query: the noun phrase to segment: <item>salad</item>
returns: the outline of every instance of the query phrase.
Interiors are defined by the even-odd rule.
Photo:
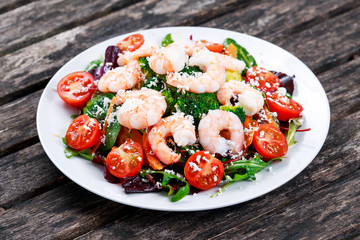
[[[219,186],[218,196],[230,183],[250,179],[255,180],[255,174],[273,162],[279,161],[286,155],[288,147],[296,143],[295,136],[296,131],[306,131],[310,129],[300,129],[302,106],[291,98],[294,88],[294,77],[257,66],[256,60],[245,49],[232,39],[226,38],[223,43],[212,43],[205,40],[195,41],[191,39],[174,41],[170,33],[165,36],[160,46],[153,42],[146,41],[141,34],[134,34],[106,49],[104,58],[91,61],[85,70],[72,73],[66,76],[58,83],[57,90],[58,94],[64,102],[79,109],[81,114],[75,116],[63,139],[65,146],[65,154],[68,158],[78,156],[96,163],[104,165],[104,177],[110,182],[121,184],[126,193],[138,193],[163,191],[172,196],[170,201],[178,201],[187,195]]]

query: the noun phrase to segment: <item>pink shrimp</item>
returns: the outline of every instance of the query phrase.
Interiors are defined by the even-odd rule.
[[[167,146],[166,139],[169,136],[173,136],[175,143],[179,146],[185,146],[195,144],[196,140],[195,128],[191,121],[180,115],[176,114],[162,119],[155,125],[152,128],[148,136],[148,139],[152,150],[159,160],[165,164],[170,164],[179,161],[181,156],[173,151]]]
[[[263,108],[264,102],[264,98],[260,92],[244,82],[240,81],[231,80],[231,81],[225,83],[220,89],[217,93],[217,97],[219,101],[222,105],[231,105],[230,101],[233,97],[236,103],[235,106],[240,106],[244,109],[246,116],[252,116]]]
[[[199,141],[203,148],[208,151],[212,154],[217,153],[223,155],[230,151],[234,154],[238,154],[242,150],[244,141],[244,135],[243,126],[239,118],[233,113],[225,111],[219,110],[210,110],[200,121],[198,128],[199,137]],[[230,140],[226,139],[220,135],[220,131],[228,131],[230,134]]]
[[[181,41],[179,42],[175,42],[171,44],[170,44],[166,47],[161,49],[149,58],[149,64],[151,69],[155,72],[159,74],[165,74],[173,72],[177,72],[183,69],[188,59],[188,55],[187,57],[184,45],[185,47],[185,42]]]
[[[117,62],[119,66],[123,66],[129,63],[130,61],[135,60],[139,60],[140,57],[148,57],[153,55],[158,49],[158,47],[156,43],[149,41],[147,42],[146,42],[138,49],[132,52],[128,51],[129,52],[125,52],[121,55],[119,57]]]
[[[194,50],[193,55],[189,61],[189,66],[199,66],[203,73],[198,73],[194,76],[191,76],[185,73],[171,73],[166,76],[167,83],[178,88],[182,88],[188,91],[196,93],[201,93],[208,92],[206,93],[214,92],[218,91],[223,84],[225,83],[226,79],[225,69],[219,60],[215,56],[213,53],[206,49]]]
[[[160,120],[166,109],[167,105],[165,99],[161,94],[161,93],[154,90],[148,89],[140,89],[142,90],[119,91],[116,97],[116,104],[118,105],[122,104],[120,107],[118,114],[118,120],[120,124],[130,129],[142,129],[146,128],[155,124]]]
[[[101,77],[98,83],[98,87],[101,92],[118,92],[120,89],[125,90],[133,88],[137,84],[141,78],[141,70],[138,61],[132,60],[126,65],[122,67],[118,67],[107,72]]]

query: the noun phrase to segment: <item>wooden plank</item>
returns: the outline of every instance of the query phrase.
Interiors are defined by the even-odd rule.
[[[319,79],[324,87],[328,97],[330,105],[331,113],[331,121],[333,122],[339,120],[343,117],[351,114],[355,112],[360,111],[360,78],[358,77],[360,73],[360,58],[356,58],[348,64],[343,64],[338,67],[332,71],[329,71],[319,75]]]
[[[153,239],[158,237],[176,239],[191,238],[202,239],[220,234],[227,230],[240,225],[256,217],[283,207],[291,201],[296,201],[304,196],[313,195],[319,189],[334,182],[343,177],[352,174],[358,170],[360,166],[359,158],[360,154],[360,132],[352,129],[360,129],[360,111],[332,125],[332,129],[321,154],[298,176],[283,186],[264,196],[248,202],[230,207],[209,211],[182,213],[158,212],[131,208],[99,198],[78,187],[69,184],[52,190],[6,210],[2,215],[0,221],[0,234],[5,235],[12,233],[11,237],[16,238],[30,233],[35,238],[42,238],[46,232],[48,238],[72,238],[93,230],[81,237],[92,239],[106,239],[113,237],[126,239],[130,238]]]
[[[209,239],[351,239],[360,235],[360,223],[358,214],[360,211],[360,190],[358,186],[360,185],[360,170],[356,173],[329,185],[317,191],[276,210],[265,214],[257,218],[235,227]]]
[[[31,199],[2,213],[0,220],[0,235],[8,239],[22,239],[27,236],[31,236],[32,239],[55,239],[70,239],[110,222],[122,216],[128,218],[139,210],[109,201],[95,195],[80,187],[73,183],[69,183]]]
[[[273,43],[287,50],[303,61],[306,65],[316,73],[322,72],[330,68],[346,62],[353,54],[360,51],[360,36],[359,25],[355,20],[360,14],[359,1],[353,1],[343,2],[341,6],[339,1],[330,2],[325,0],[319,2],[307,1],[289,1],[279,3],[275,1],[268,2],[257,5],[252,5],[245,9],[224,16],[204,24],[204,26],[223,26],[227,29],[242,32],[260,37]],[[306,30],[300,31],[302,29],[315,24],[323,20],[332,16],[337,11],[342,12],[350,9],[354,10],[340,15]],[[296,34],[286,37],[295,32]],[[315,11],[316,15],[312,15]]]
[[[300,59],[316,73],[322,72],[328,69],[344,63],[355,53],[360,52],[360,26],[355,20],[360,14],[360,8],[356,8],[356,9],[325,22],[325,23],[291,36],[278,43],[279,46],[291,52]],[[346,25],[346,28],[340,27]],[[298,42],[300,38],[302,42]],[[326,41],[326,45],[322,44]]]
[[[0,193],[0,206],[6,208],[6,209],[38,194],[52,188],[62,182],[64,182],[64,178],[62,174],[52,163],[43,150],[40,143],[37,144],[5,157],[0,160]]]
[[[125,0],[121,1],[113,0],[104,2],[100,0],[92,1],[82,0],[78,1],[64,0],[52,0],[50,1],[36,1],[18,8],[12,11],[7,12],[1,15],[0,30],[0,56],[14,51],[18,49],[63,31],[85,23],[94,19],[100,16],[106,15],[113,11],[137,2],[138,1]],[[73,13],[76,8],[76,14]]]
[[[24,143],[28,142],[33,143],[35,138],[37,138],[36,119],[36,113],[37,107],[42,91],[41,90],[34,93],[18,99],[15,101],[5,105],[0,106],[0,120],[2,124],[0,131],[1,135],[0,142],[0,156],[7,152],[22,148],[24,147]]]
[[[36,0],[8,0],[6,1],[1,1],[0,4],[0,14],[11,10],[21,6],[25,4],[29,4],[31,2]]]
[[[260,37],[266,40],[271,41],[276,44],[280,40],[300,31],[305,30],[330,19],[340,14],[354,9],[360,5],[360,2],[355,0],[340,1],[332,0],[321,0],[317,1],[305,0],[300,1],[282,0],[278,0],[274,1],[268,1],[256,2],[246,7],[245,9],[241,9],[204,23],[203,26],[212,27],[216,27],[220,26],[225,29],[242,32],[251,35]]]
[[[6,83],[9,87],[0,92],[0,105],[23,95],[44,87],[49,78],[65,63],[79,52],[101,41],[120,34],[136,30],[140,28],[144,29],[153,27],[192,24],[198,24],[214,17],[213,11],[221,13],[236,9],[231,0],[204,5],[203,10],[199,10],[200,6],[193,2],[180,4],[170,8],[171,2],[162,2],[158,4],[147,2],[142,5],[137,4],[120,11],[55,36],[0,58],[0,83]],[[271,9],[277,6],[277,2],[269,1],[257,3],[248,7],[244,10],[235,11],[238,15],[226,14],[223,18],[219,18],[205,26],[222,27],[237,31],[241,31],[257,35],[271,41],[277,36],[267,37],[266,33],[260,34],[267,29],[277,28],[278,21],[269,21],[269,16],[262,14],[265,9]],[[287,32],[306,22],[334,11],[330,6],[337,6],[341,9],[352,4],[353,0],[341,1],[333,0],[329,1],[321,1],[319,5],[315,5],[313,11],[309,10],[303,1],[291,1],[279,6],[288,10],[279,16],[285,24],[281,24],[282,28],[277,30],[277,34],[281,34],[281,31]],[[331,40],[325,38],[326,42],[320,43],[327,47]],[[264,22],[268,24],[257,24],[255,29],[252,23]],[[156,6],[157,12],[146,11]],[[130,12],[137,12],[137,16],[128,16]],[[297,9],[307,9],[307,14]],[[346,41],[346,36],[337,40]],[[347,31],[348,25],[341,25]],[[286,4],[300,4],[292,5],[290,9]],[[245,23],[239,27],[235,23]],[[145,19],[146,24],[138,19]],[[119,29],[115,33],[113,29]],[[105,27],[110,25],[114,27]]]

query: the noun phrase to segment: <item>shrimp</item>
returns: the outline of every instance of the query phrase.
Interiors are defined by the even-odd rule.
[[[246,116],[252,116],[263,108],[264,103],[264,99],[261,93],[257,90],[243,82],[239,81],[232,80],[225,83],[220,89],[217,93],[217,97],[219,101],[222,105],[231,105],[230,99],[234,98],[235,102],[235,106],[240,106],[244,109]]]
[[[122,104],[119,109],[118,115],[117,117],[120,124],[130,129],[142,129],[146,128],[155,124],[160,120],[166,109],[167,105],[165,99],[160,92],[150,89],[142,89],[140,90],[122,91],[120,90],[117,94],[115,103],[118,105]]]
[[[219,60],[215,56],[213,53],[206,49],[200,49],[194,51],[192,56],[189,60],[189,66],[199,66],[203,73],[197,73],[193,76],[185,73],[171,73],[166,76],[167,83],[178,88],[182,88],[188,91],[196,93],[201,93],[208,92],[206,93],[214,92],[218,91],[223,84],[225,83],[226,79],[225,69]]]
[[[101,92],[118,92],[120,89],[125,90],[133,88],[137,84],[141,78],[141,70],[138,61],[132,59],[127,65],[122,67],[118,67],[107,72],[101,77],[98,83],[98,87]]]
[[[183,69],[188,59],[188,57],[185,50],[185,43],[182,41],[178,41],[180,42],[175,42],[160,50],[153,55],[149,58],[149,64],[151,69],[158,74],[165,74],[173,72],[177,72]]]
[[[235,58],[234,58],[231,56],[226,55],[219,53],[214,53],[217,58],[218,58],[225,68],[226,70],[233,71],[238,71],[242,72],[245,67],[246,66],[244,62]]]
[[[131,61],[134,60],[139,60],[140,57],[148,57],[153,55],[158,49],[158,45],[154,42],[149,41],[147,42],[146,42],[138,49],[132,52],[128,51],[121,55],[119,57],[117,61],[117,62],[119,66],[123,66],[127,64]]]
[[[161,119],[157,124],[153,126],[148,136],[148,139],[152,150],[159,160],[165,164],[169,164],[174,163],[180,160],[181,155],[174,152],[167,146],[166,139],[169,136],[173,136],[175,143],[179,146],[183,146],[195,144],[196,140],[195,128],[191,121],[182,116],[177,114]]]
[[[242,150],[244,141],[244,135],[243,126],[240,120],[234,113],[220,110],[210,110],[200,121],[198,128],[199,137],[199,141],[203,148],[208,151],[212,154],[217,153],[223,155],[229,151],[235,154],[237,154]],[[230,134],[230,139],[228,140],[221,136],[220,133],[222,131],[228,131]]]

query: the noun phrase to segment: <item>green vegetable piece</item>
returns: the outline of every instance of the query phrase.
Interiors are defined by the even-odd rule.
[[[180,200],[184,197],[189,194],[190,190],[190,188],[189,184],[186,184],[186,185],[180,188],[177,192],[171,199],[172,202],[175,202]]]
[[[69,158],[75,156],[79,156],[79,155],[78,151],[73,149],[68,146],[67,146],[64,151],[66,157]]]
[[[239,181],[248,180],[246,179],[256,180],[255,173],[259,172],[265,168],[267,166],[271,164],[272,160],[268,162],[265,162],[261,160],[259,155],[257,153],[252,159],[248,160],[239,160],[225,165],[224,169],[225,171],[225,179],[229,182],[221,188],[218,192],[211,196],[211,197],[215,197],[219,195],[229,186],[233,183]]]
[[[289,147],[297,143],[297,141],[295,139],[295,134],[298,128],[299,129],[302,125],[301,118],[296,118],[294,119],[289,119],[289,130],[287,134],[287,139],[288,147]]]
[[[292,99],[292,95],[290,93],[286,92],[285,96],[291,99]]]
[[[202,72],[200,68],[197,66],[185,66],[187,67],[183,67],[185,68],[183,69],[179,72],[186,73],[193,76],[193,74],[194,76],[196,72]]]
[[[86,72],[93,69],[98,67],[102,65],[104,63],[104,59],[103,58],[99,58],[101,59],[98,59],[91,61],[85,69]]]
[[[235,45],[238,51],[237,52],[237,58],[245,62],[246,66],[242,73],[243,76],[245,76],[248,68],[253,66],[257,66],[257,64],[253,56],[249,54],[247,50],[241,46],[234,40],[230,38],[228,38],[224,40],[224,46],[226,49],[229,45],[231,43]]]
[[[80,151],[73,149],[70,147],[68,145],[66,141],[66,137],[62,138],[63,143],[67,146],[66,147],[64,151],[66,157],[69,158],[74,156],[78,156],[84,158],[84,159],[92,161],[94,157],[94,156],[91,152],[91,148],[85,149]]]
[[[163,40],[161,44],[164,48],[165,47],[174,42],[172,38],[170,33],[166,35]]]
[[[117,139],[117,137],[120,131],[121,127],[120,123],[119,123],[116,118],[115,121],[108,124],[105,133],[105,141],[100,146],[100,151],[107,151],[111,149],[115,144]]]
[[[173,191],[168,185],[171,179],[175,179],[185,183],[185,186],[181,187],[177,192],[172,198],[171,201],[173,202],[181,200],[184,197],[190,192],[190,186],[188,182],[184,179],[174,174],[169,171],[156,171],[149,169],[143,169],[141,170],[140,170],[139,174],[141,177],[145,177],[146,174],[155,174],[153,173],[161,174],[163,175],[162,186],[166,188],[169,188],[169,194],[171,194],[174,192]]]
[[[167,104],[167,108],[164,114],[164,118],[165,117],[172,114],[170,113],[176,112],[175,105],[177,101],[176,97],[175,99],[170,89],[167,89],[161,92],[162,94],[165,98]]]
[[[212,110],[219,109],[220,105],[217,99],[216,94],[217,93],[206,93],[198,94],[190,92],[185,92],[185,93],[179,96],[177,101],[177,105],[180,111],[184,113],[186,114],[184,115],[189,115],[193,116],[195,126],[198,126],[199,122],[203,115],[208,113],[209,110]]]
[[[166,80],[163,76],[159,75],[158,76],[154,76],[149,78],[145,80],[143,87],[150,89],[152,89],[160,92],[165,89],[166,89],[166,83],[165,85]]]
[[[146,79],[148,79],[152,77],[156,76],[156,73],[150,68],[148,60],[147,61],[146,57],[140,57],[138,61],[142,72],[145,76]]]
[[[109,110],[111,100],[115,95],[112,93],[102,93],[91,99],[83,109],[83,113],[89,116],[98,120],[100,124],[103,124],[107,114],[108,108]],[[105,134],[105,142],[100,145],[100,151],[105,151],[110,150],[115,143],[119,132],[121,128],[121,126],[114,115],[112,118],[113,120],[108,123]],[[113,106],[112,115],[116,110],[116,106]]]
[[[255,157],[249,160],[239,160],[226,165],[224,168],[225,174],[229,174],[234,173],[240,175],[232,178],[230,176],[226,177],[228,181],[237,181],[246,179],[250,179],[255,180],[255,173],[260,172],[273,161],[265,162],[259,158],[261,157],[257,154]]]
[[[102,93],[97,96],[89,100],[85,107],[83,109],[83,113],[89,116],[89,117],[97,119],[100,122],[105,120],[108,108],[109,108],[111,100],[114,96],[114,94],[112,93]]]
[[[79,151],[79,156],[81,156],[81,157],[90,161],[92,161],[94,157],[94,156],[91,152],[91,148],[87,148],[89,149],[85,149],[81,151]]]
[[[220,108],[221,110],[231,112],[238,116],[242,123],[246,122],[245,121],[245,113],[242,107],[238,106],[221,106]]]

